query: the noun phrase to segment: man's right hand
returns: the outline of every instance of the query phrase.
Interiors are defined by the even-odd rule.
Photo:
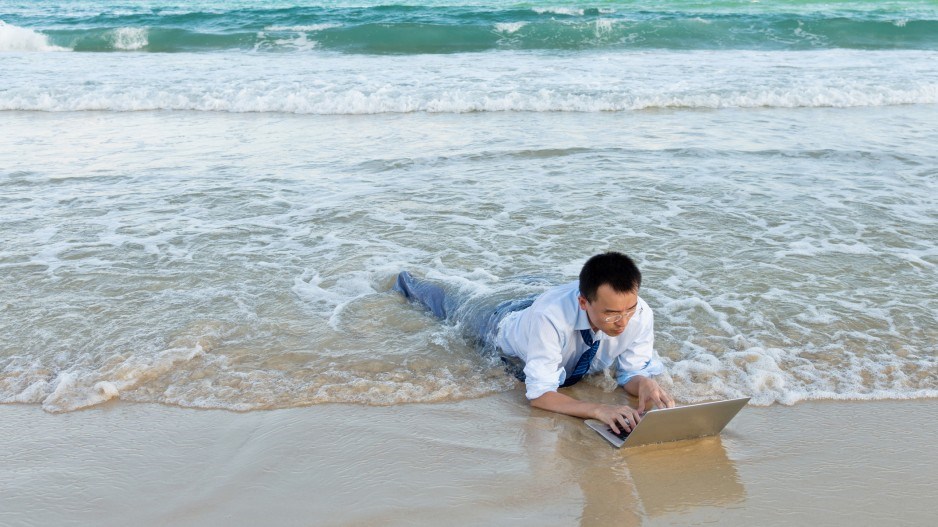
[[[638,411],[628,406],[624,406],[598,405],[595,411],[594,418],[606,424],[612,429],[614,433],[619,434],[623,430],[630,433],[635,426],[642,419]]]
[[[630,432],[641,419],[640,414],[634,409],[628,406],[616,406],[590,402],[580,401],[567,395],[554,391],[550,391],[529,402],[534,407],[586,419],[591,418],[601,421],[610,427],[617,434],[624,430]]]

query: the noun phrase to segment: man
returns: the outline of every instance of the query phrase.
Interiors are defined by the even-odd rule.
[[[531,302],[502,303],[487,320],[478,325],[481,339],[493,341],[503,354],[524,361],[523,379],[526,385],[526,395],[532,406],[576,417],[597,419],[609,425],[614,432],[629,431],[639,422],[644,411],[654,406],[674,407],[673,400],[651,377],[665,371],[653,347],[653,312],[638,295],[642,275],[630,257],[615,251],[593,256],[584,264],[578,280],[546,291]],[[639,400],[637,410],[625,405],[610,405],[581,401],[557,390],[578,382],[585,374],[605,370],[614,360],[618,369],[617,383]],[[405,272],[399,275],[395,289],[409,298],[420,301],[437,316],[445,318],[457,309],[457,304],[435,285],[416,280]]]

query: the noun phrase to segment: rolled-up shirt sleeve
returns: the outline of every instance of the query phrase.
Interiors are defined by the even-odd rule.
[[[617,359],[617,382],[620,386],[626,384],[632,378],[638,375],[648,377],[664,373],[665,369],[658,355],[654,348],[653,314],[649,309],[647,313],[640,321],[639,335],[624,353],[620,354]]]
[[[550,391],[556,391],[565,379],[565,373],[562,363],[562,349],[565,339],[563,333],[559,331],[554,323],[545,314],[537,314],[525,326],[525,340],[527,344],[525,365],[524,369],[527,400],[533,400]]]

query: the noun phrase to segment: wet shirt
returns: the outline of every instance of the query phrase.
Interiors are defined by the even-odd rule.
[[[527,399],[535,399],[547,392],[556,390],[573,371],[579,358],[588,348],[579,331],[590,328],[588,316],[578,305],[579,283],[575,281],[546,291],[538,297],[530,307],[507,315],[500,323],[496,342],[504,354],[522,359],[524,366]],[[623,385],[636,375],[649,376],[663,373],[664,368],[654,348],[653,311],[639,296],[638,300],[639,310],[632,316],[623,334],[613,337],[599,331],[591,332],[594,340],[599,340],[600,344],[589,371],[591,373],[607,369],[615,360],[617,368],[617,384]]]

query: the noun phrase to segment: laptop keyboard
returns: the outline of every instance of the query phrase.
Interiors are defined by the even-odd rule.
[[[625,429],[620,429],[620,433],[616,434],[611,428],[612,427],[607,427],[607,430],[615,436],[622,440],[624,440],[629,436],[630,432],[623,430]]]

